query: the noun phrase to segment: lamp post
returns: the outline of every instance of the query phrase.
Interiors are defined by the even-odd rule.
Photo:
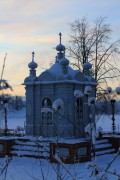
[[[1,96],[0,101],[1,101],[1,105],[2,103],[4,107],[4,114],[5,124],[4,131],[4,135],[7,136],[8,131],[7,118],[7,107],[9,100],[9,96],[7,95],[3,95],[5,96]]]
[[[113,135],[115,132],[116,127],[115,124],[115,104],[116,100],[115,99],[111,99],[111,103],[112,111],[112,127]]]
[[[108,87],[107,90],[108,93],[111,94],[111,98],[110,103],[111,101],[112,115],[112,131],[114,135],[115,133],[116,128],[115,123],[115,103],[116,101],[114,97],[117,95],[120,95],[120,87],[115,87],[117,88],[113,91],[111,87]],[[112,95],[113,92],[113,97]]]

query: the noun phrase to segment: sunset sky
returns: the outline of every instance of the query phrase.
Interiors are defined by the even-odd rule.
[[[58,36],[59,32],[63,32],[62,41],[65,46],[68,42],[68,35],[70,32],[70,28],[69,23],[71,23],[76,19],[86,16],[91,21],[100,16],[107,17],[107,22],[111,24],[111,28],[113,29],[113,34],[112,36],[113,40],[120,39],[120,0],[58,0],[3,0],[5,1],[0,0],[0,59],[1,63],[0,70],[1,73],[3,61],[6,51],[7,53],[6,65],[4,73],[3,78],[8,80],[8,81],[14,90],[11,95],[25,95],[24,86],[20,85],[24,82],[25,77],[29,75],[28,63],[32,60],[31,54],[34,50],[35,54],[35,60],[38,64],[37,73],[38,76],[45,68],[49,67],[50,63],[54,61],[56,54],[55,46],[59,43]]]

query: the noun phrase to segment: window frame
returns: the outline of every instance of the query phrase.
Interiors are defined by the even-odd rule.
[[[48,97],[44,97],[46,98],[42,99],[42,108],[50,108],[50,112],[45,113],[47,112],[42,112],[41,114],[41,118],[42,122],[41,120],[43,126],[52,126],[53,124],[53,119],[52,106],[52,102],[50,98]]]
[[[75,125],[83,125],[83,98],[80,97],[76,99],[75,102],[75,106],[76,104],[75,108],[75,112],[76,118]]]

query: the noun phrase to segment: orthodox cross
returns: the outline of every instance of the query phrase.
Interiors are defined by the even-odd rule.
[[[61,40],[62,34],[61,31],[59,34],[60,38],[60,43],[61,45]]]
[[[33,51],[32,53],[32,61],[34,61],[34,57],[35,53]]]

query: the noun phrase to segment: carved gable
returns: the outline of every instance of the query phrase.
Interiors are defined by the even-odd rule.
[[[82,73],[80,71],[76,73],[74,77],[75,80],[83,82],[84,81],[84,77]]]
[[[54,81],[54,77],[53,76],[50,72],[46,71],[42,73],[38,78],[39,81]]]

